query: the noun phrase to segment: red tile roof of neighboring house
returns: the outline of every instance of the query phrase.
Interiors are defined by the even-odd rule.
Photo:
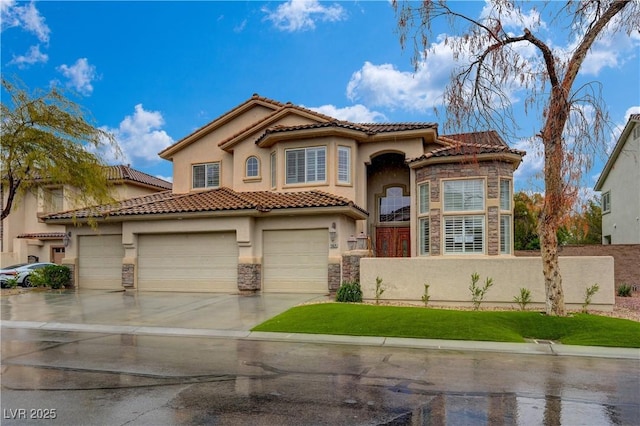
[[[205,191],[182,194],[174,194],[168,191],[141,197],[134,198],[117,203],[72,211],[52,214],[42,218],[46,220],[63,220],[76,218],[107,217],[183,213],[252,210],[263,212],[280,209],[327,207],[351,207],[366,215],[368,213],[348,199],[316,190],[300,192],[291,192],[283,193],[267,191],[237,192],[225,187]]]
[[[124,165],[107,166],[108,179],[118,181],[120,180],[138,183],[162,189],[171,189],[172,185],[171,183],[161,179]]]

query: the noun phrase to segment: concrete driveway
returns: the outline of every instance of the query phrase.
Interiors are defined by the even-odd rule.
[[[244,296],[232,294],[208,293],[130,292],[118,292],[94,290],[73,290],[47,291],[31,290],[17,295],[1,297],[1,321],[41,323],[81,324],[88,325],[177,328],[182,329],[207,329],[237,331],[246,331],[258,324],[292,307],[302,303],[327,300],[328,296],[316,294],[281,294],[275,293]]]

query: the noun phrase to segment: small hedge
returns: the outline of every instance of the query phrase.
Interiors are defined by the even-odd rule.
[[[53,289],[59,289],[67,287],[71,285],[71,271],[69,267],[60,265],[50,265],[33,272],[30,277],[33,285],[40,286],[47,286]]]
[[[352,282],[343,282],[338,290],[336,294],[336,301],[341,302],[362,302],[362,291],[359,282],[354,281]]]

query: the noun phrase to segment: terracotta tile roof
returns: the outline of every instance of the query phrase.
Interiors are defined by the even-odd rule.
[[[62,232],[51,232],[49,233],[27,233],[19,234],[16,238],[25,239],[39,239],[43,240],[52,239],[63,239],[66,233]]]
[[[449,143],[453,143],[460,142],[468,144],[488,145],[503,146],[508,146],[496,131],[490,130],[491,131],[486,131],[463,133],[456,134],[440,135],[438,138]]]
[[[351,200],[316,190],[301,192],[293,192],[283,193],[267,191],[237,192],[225,187],[207,191],[183,194],[173,194],[169,191],[131,199],[118,203],[73,211],[52,214],[44,217],[44,221],[59,219],[87,218],[92,217],[149,215],[162,214],[254,210],[264,212],[277,209],[327,207],[352,207],[367,215],[365,210],[357,206]]]
[[[124,165],[116,165],[112,166],[108,166],[107,171],[109,180],[123,180],[142,184],[162,189],[171,189],[172,185],[171,183],[161,179]]]
[[[630,120],[633,121],[640,121],[640,114],[631,114],[630,116]]]

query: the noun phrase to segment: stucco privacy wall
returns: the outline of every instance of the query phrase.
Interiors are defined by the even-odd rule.
[[[360,280],[364,299],[375,299],[375,287],[376,277],[382,278],[384,291],[381,299],[410,301],[421,303],[425,283],[429,284],[430,304],[442,305],[472,306],[469,287],[471,283],[471,274],[477,272],[480,276],[479,286],[483,285],[486,278],[492,277],[494,284],[487,292],[482,306],[517,306],[513,299],[520,294],[520,288],[530,289],[533,308],[544,307],[545,294],[541,258],[509,258],[431,257],[427,258],[362,258],[360,266]],[[586,288],[598,283],[600,289],[592,298],[590,308],[599,310],[612,311],[614,302],[614,265],[612,257],[560,257],[560,264],[567,309],[579,309],[584,301]]]

